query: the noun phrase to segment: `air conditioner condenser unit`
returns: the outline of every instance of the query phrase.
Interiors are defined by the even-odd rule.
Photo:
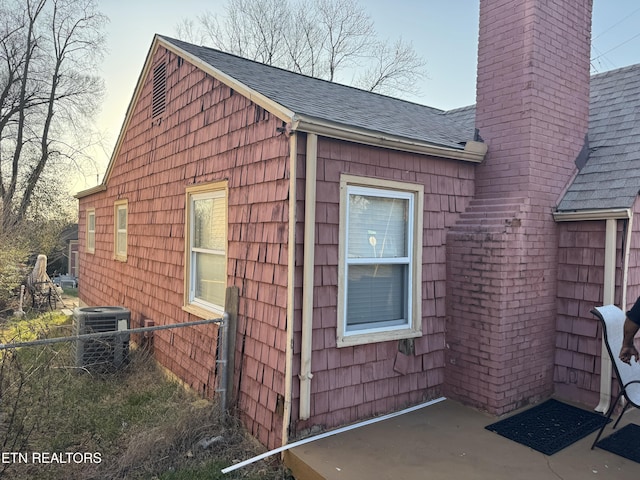
[[[75,341],[75,358],[77,367],[108,370],[120,368],[128,362],[130,334],[106,336]],[[75,335],[84,335],[94,333],[123,331],[130,329],[130,309],[118,306],[100,306],[96,307],[86,307],[76,308],[73,315],[74,331]]]

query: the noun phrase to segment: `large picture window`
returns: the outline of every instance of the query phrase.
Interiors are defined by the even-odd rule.
[[[227,208],[226,185],[221,184],[205,187],[198,187],[187,192],[188,202],[188,244],[186,304],[190,306],[220,313],[224,312],[224,306],[226,282]]]
[[[380,181],[368,181],[376,185],[363,185],[364,180],[352,179],[350,183],[343,180],[341,204],[340,287],[338,344],[347,345],[420,335],[420,290],[422,190],[420,186]]]

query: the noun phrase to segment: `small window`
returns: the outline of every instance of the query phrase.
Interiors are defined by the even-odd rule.
[[[338,345],[343,346],[419,336],[421,332],[421,266],[423,193],[422,186],[388,181],[361,179],[344,175],[341,185],[341,213],[340,224],[341,232],[340,253]]]
[[[128,218],[128,205],[127,200],[122,200],[115,203],[114,214],[114,252],[116,260],[126,261],[127,257],[127,240]]]
[[[86,251],[89,253],[95,253],[95,210],[90,208],[87,212],[87,216],[86,221],[87,221],[86,240]]]
[[[195,187],[187,191],[187,200],[188,210],[186,230],[188,234],[187,248],[185,302],[186,309],[196,310],[221,314],[224,310],[225,293],[227,282],[227,193],[226,182],[216,182],[218,183]]]

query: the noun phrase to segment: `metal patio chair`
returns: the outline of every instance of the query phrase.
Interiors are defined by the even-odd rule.
[[[619,386],[619,392],[607,413],[606,417],[608,421],[621,398],[625,398],[626,402],[613,427],[615,429],[626,410],[631,406],[640,408],[640,364],[637,358],[632,359],[630,366],[619,359],[619,354],[623,340],[623,326],[626,316],[623,310],[614,305],[606,305],[590,310],[601,322],[603,326],[603,336],[607,351],[611,359],[616,378]],[[591,450],[595,447],[608,422],[607,420],[603,425],[592,445]]]

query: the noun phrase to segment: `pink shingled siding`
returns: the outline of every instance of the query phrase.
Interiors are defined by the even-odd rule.
[[[558,397],[594,407],[599,403],[600,387],[600,361],[602,353],[601,327],[590,311],[595,306],[603,304],[605,238],[606,221],[560,223],[558,283],[558,313],[556,343],[555,392]],[[629,262],[625,310],[631,307],[640,294],[640,225],[634,221],[630,239]],[[627,238],[627,220],[619,220],[617,227],[615,290],[614,304],[621,305],[622,299],[623,261]],[[637,200],[634,209],[634,217],[640,213],[640,205]],[[613,381],[614,392],[618,389]]]
[[[556,394],[560,397],[595,407],[599,401],[600,379],[601,329],[596,318],[589,312],[594,306],[602,305],[604,279],[605,221],[592,221],[590,222],[567,222],[559,225],[558,309],[556,343],[556,364],[554,376]],[[616,277],[616,303],[620,298],[620,250],[618,247]],[[622,225],[618,230],[618,246],[621,245]]]
[[[574,161],[583,147],[588,123],[590,2],[547,2],[540,0],[481,0],[480,5],[480,37],[479,41],[476,126],[489,148],[486,159],[477,169],[475,199],[466,215],[448,236],[448,310],[447,341],[449,345],[446,380],[448,395],[499,414],[550,395],[553,390],[557,278],[557,228],[551,214],[563,190],[575,171]]]
[[[445,342],[445,249],[446,229],[453,225],[473,194],[474,164],[442,159],[355,144],[320,137],[318,143],[315,272],[313,330],[311,419],[297,422],[298,413],[301,321],[299,307],[296,313],[292,434],[303,433],[314,424],[330,428],[399,409],[441,395],[444,378]],[[423,246],[423,282],[422,293],[423,336],[415,340],[415,355],[408,356],[398,352],[398,340],[367,345],[336,348],[338,280],[339,186],[341,173],[424,184],[425,191]],[[304,183],[301,179],[298,185],[297,265],[302,265],[302,234]],[[297,268],[295,285],[300,286],[302,270]],[[300,161],[298,172],[302,180],[304,176],[304,163]],[[297,288],[297,298],[301,300],[301,289]],[[304,151],[304,142],[300,142],[300,152]]]
[[[134,328],[149,319],[159,325],[198,319],[183,309],[185,249],[185,188],[214,181],[229,182],[227,282],[240,290],[234,389],[240,416],[251,433],[268,448],[281,446],[286,373],[292,381],[290,438],[366,419],[444,394],[498,415],[554,394],[572,401],[592,404],[598,396],[600,330],[588,310],[602,300],[605,222],[555,223],[551,214],[576,169],[574,162],[584,145],[588,116],[589,49],[591,1],[481,0],[476,127],[489,148],[485,161],[479,165],[318,137],[312,351],[311,418],[299,420],[302,289],[304,246],[306,134],[297,131],[296,198],[289,198],[289,139],[279,119],[184,60],[159,47],[152,64],[168,59],[167,104],[161,120],[151,118],[152,78],[143,76],[141,93],[135,102],[105,189],[79,200],[80,298],[88,305],[123,305],[131,309]],[[398,341],[336,348],[338,287],[340,174],[424,184],[422,292],[422,337],[415,339],[415,355],[400,354]],[[154,333],[155,357],[199,393],[212,397],[216,386],[215,355],[218,330],[214,325]],[[124,263],[113,258],[114,201],[127,199],[129,209],[128,258]],[[285,373],[289,247],[295,249],[293,369]],[[640,294],[640,225],[636,223],[631,241],[628,305]],[[96,209],[96,254],[86,252],[86,210]],[[296,202],[295,245],[288,245],[289,201]],[[619,250],[625,227],[619,223]]]
[[[151,119],[151,78],[145,78],[140,97],[136,103],[105,191],[80,199],[81,299],[89,305],[123,305],[131,310],[133,327],[141,326],[145,319],[152,319],[156,325],[197,320],[196,316],[183,312],[185,191],[188,186],[228,179],[228,284],[239,286],[240,296],[235,376],[240,415],[251,432],[266,446],[275,447],[281,444],[282,414],[277,412],[276,404],[284,394],[284,367],[286,331],[289,139],[277,131],[281,121],[187,62],[160,48],[153,61],[168,60],[167,105],[161,121]],[[209,326],[155,332],[154,343],[156,358],[199,393],[212,397],[216,386],[215,371],[217,327]],[[127,199],[129,211],[128,257],[125,263],[113,259],[113,203],[119,199]],[[85,245],[86,208],[96,208],[96,253],[88,255]]]

